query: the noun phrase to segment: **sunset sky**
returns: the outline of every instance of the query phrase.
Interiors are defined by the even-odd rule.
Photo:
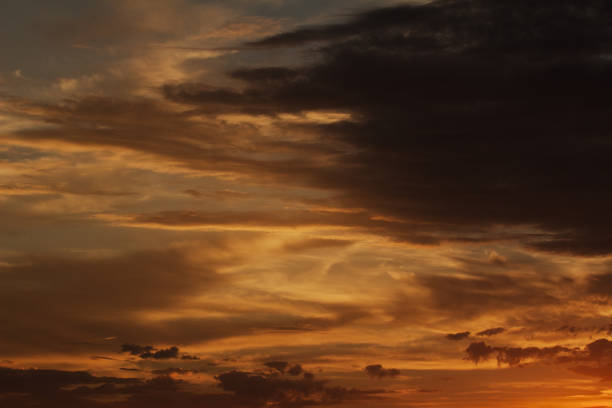
[[[612,3],[606,0],[79,0],[3,0],[0,13],[0,408],[43,408],[608,408],[612,405]]]

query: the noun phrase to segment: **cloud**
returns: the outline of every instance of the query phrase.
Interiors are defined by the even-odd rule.
[[[474,362],[476,364],[480,363],[479,362],[488,360],[495,351],[493,347],[489,346],[484,342],[472,342],[465,351],[467,355],[466,358],[467,359]]]
[[[125,344],[121,346],[123,352],[128,352],[132,355],[135,355],[143,359],[154,359],[158,360],[165,359],[174,359],[179,358],[179,348],[175,346],[170,347],[166,349],[157,349],[151,346],[141,346],[133,344]]]
[[[292,376],[296,376],[300,375],[305,372],[300,364],[291,365],[287,362],[283,361],[272,361],[264,363],[265,366],[273,369],[277,371],[282,374],[287,374]]]
[[[587,279],[587,291],[591,294],[600,296],[609,297],[612,292],[612,272],[605,272],[591,275]]]
[[[612,40],[607,28],[612,21],[609,7],[602,2],[545,1],[528,7],[509,1],[440,1],[419,5],[406,5],[363,13],[345,23],[297,30],[249,43],[250,47],[297,46],[313,41],[325,42],[315,50],[321,58],[303,67],[259,67],[239,70],[230,75],[246,82],[245,90],[224,89],[190,83],[164,86],[165,97],[209,111],[220,111],[272,115],[313,110],[348,111],[357,119],[310,127],[331,141],[348,146],[335,157],[331,166],[286,166],[296,181],[340,191],[344,206],[365,208],[389,218],[422,221],[435,226],[441,238],[429,233],[431,243],[461,235],[487,240],[496,224],[525,228],[514,237],[525,245],[543,251],[589,255],[605,254],[612,250],[612,237],[607,229],[611,196],[601,175],[610,173],[610,144],[605,142],[607,125],[604,113],[610,105],[604,90],[609,83],[611,65],[601,56],[612,51]],[[411,241],[399,230],[393,236]]]
[[[493,328],[485,330],[482,331],[477,333],[478,336],[486,336],[488,337],[497,335],[502,333],[506,330],[502,327],[496,327],[498,328]]]
[[[241,88],[218,87],[192,81],[167,83],[161,91],[168,100],[188,105],[182,113],[152,99],[83,98],[59,104],[13,103],[25,114],[47,121],[55,128],[22,130],[18,134],[20,141],[58,140],[83,146],[110,146],[154,154],[195,169],[230,173],[334,191],[338,206],[363,209],[380,219],[397,220],[381,229],[369,222],[364,228],[407,242],[434,245],[447,241],[483,242],[510,238],[537,250],[580,255],[600,255],[612,250],[608,209],[612,196],[604,187],[610,167],[605,115],[610,103],[604,90],[609,82],[611,66],[605,56],[611,52],[610,9],[604,2],[545,1],[529,8],[510,1],[440,1],[378,9],[354,16],[343,23],[302,29],[248,43],[249,52],[271,46],[299,46],[316,40],[324,44],[309,51],[317,56],[302,64],[246,67],[230,70],[228,76],[245,84]],[[237,126],[217,119],[226,114],[262,115],[274,118],[311,111],[349,114],[350,119],[314,124],[285,124],[274,142],[244,142],[244,132],[258,134],[258,126]],[[303,157],[304,142],[280,136],[289,130],[312,134],[313,156]],[[293,154],[278,160],[261,159],[280,145]],[[515,228],[513,235],[494,232],[500,225]],[[180,129],[181,140],[172,136]]]
[[[367,375],[371,377],[376,378],[396,377],[400,375],[400,371],[394,368],[388,369],[384,368],[380,363],[375,365],[369,365],[365,367],[365,371]]]
[[[299,252],[312,250],[325,249],[331,248],[334,249],[346,247],[351,246],[355,242],[348,240],[334,239],[312,238],[314,239],[309,239],[286,243],[283,247],[283,250],[290,252]]]
[[[559,364],[573,363],[573,364],[586,362],[600,364],[608,362],[612,362],[612,342],[602,338],[587,344],[583,349],[566,347],[558,345],[550,347],[522,347],[492,346],[488,345],[484,342],[474,342],[470,344],[466,350],[466,359],[470,360],[477,364],[482,361],[486,361],[495,355],[499,365],[504,364],[511,366],[516,366],[526,360],[547,360]]]
[[[0,266],[0,270],[7,285],[0,288],[0,304],[12,305],[10,314],[7,307],[2,307],[6,334],[1,341],[15,353],[24,349],[41,347],[46,350],[66,350],[68,344],[81,336],[103,338],[112,333],[120,337],[137,339],[159,331],[137,317],[141,311],[169,308],[180,304],[191,295],[200,294],[226,281],[207,265],[201,265],[189,259],[187,249],[164,249],[82,259],[51,256],[34,255],[16,259],[15,264]],[[22,321],[37,321],[42,306],[45,310],[45,319],[29,329],[21,328]],[[159,352],[158,357],[170,355],[172,351],[137,350],[135,345],[131,352],[139,354]],[[94,350],[107,350],[107,343],[96,342],[88,346]],[[87,326],[87,333],[78,328]],[[107,316],[114,316],[111,322]]]
[[[228,393],[222,394],[212,392],[201,386],[174,379],[169,375],[192,373],[196,371],[177,368],[153,370],[153,374],[158,375],[150,379],[99,377],[86,372],[73,372],[57,370],[20,369],[0,368],[0,402],[16,408],[23,408],[38,405],[52,408],[88,406],[98,408],[127,408],[162,407],[175,403],[188,408],[211,406],[222,408],[237,408],[273,406],[296,407],[307,405],[325,406],[356,398],[367,399],[378,393],[327,385],[326,381],[314,380],[311,375],[297,380],[282,379],[272,376],[263,376],[237,371],[226,372],[216,377],[217,385]]]
[[[546,1],[538,5],[539,14],[529,13],[531,6],[519,5],[509,0],[497,1],[494,5],[483,1],[454,1],[442,0],[419,5],[404,5],[375,9],[356,16],[345,23],[302,28],[291,32],[277,34],[249,43],[249,45],[262,47],[279,46],[293,46],[315,41],[336,41],[366,33],[390,31],[397,35],[396,28],[413,28],[413,32],[404,33],[403,43],[398,38],[398,45],[405,46],[412,45],[411,50],[437,50],[441,48],[462,46],[471,51],[490,51],[494,48],[507,52],[576,52],[580,50],[598,50],[609,45],[612,38],[604,24],[612,18],[608,6],[596,1],[579,6],[569,1],[558,2]],[[476,26],[478,21],[505,23],[504,30],[488,26],[484,31]],[[517,30],[526,25],[534,26],[534,30],[527,35]],[[571,37],[589,24],[593,24],[587,31],[579,33],[579,37]],[[454,16],[463,12],[463,20],[454,20]],[[432,34],[447,34],[439,39]],[[549,19],[556,18],[554,25]],[[599,13],[591,13],[595,8]]]
[[[451,334],[447,334],[445,337],[449,340],[457,341],[465,339],[469,337],[470,336],[470,332],[468,331],[464,332],[463,332]]]
[[[54,391],[70,385],[78,385],[102,383],[123,384],[131,384],[136,382],[137,380],[115,378],[111,377],[96,377],[85,371],[69,371],[53,370],[31,369],[16,369],[0,367],[0,392],[4,393],[17,392],[22,392],[36,394],[43,394]]]
[[[151,346],[141,346],[134,344],[126,344],[122,345],[122,352],[128,352],[132,355],[138,356],[140,355],[149,354],[154,348]]]
[[[219,387],[226,391],[232,392],[238,397],[244,398],[250,401],[256,406],[264,406],[266,402],[288,407],[295,407],[307,405],[329,405],[356,398],[367,398],[370,393],[342,387],[333,387],[327,386],[325,381],[315,380],[310,376],[306,376],[302,379],[296,380],[281,379],[274,377],[252,374],[240,371],[232,371],[215,377],[219,382]]]
[[[274,369],[281,373],[284,373],[289,364],[288,362],[282,361],[270,361],[272,362],[267,362],[263,365]]]
[[[173,374],[187,374],[191,373],[198,372],[198,370],[192,370],[174,367],[168,367],[170,368],[160,369],[156,369],[151,371],[152,374],[161,376],[165,376]]]
[[[97,377],[87,372],[81,371],[70,371],[31,369],[14,369],[0,367],[0,402],[4,405],[19,408],[39,405],[52,408],[67,407],[76,407],[87,402],[80,396],[86,389],[91,393],[112,394],[120,387],[126,389],[138,385],[141,380],[125,378],[105,377]],[[91,406],[97,408],[102,405],[92,402]]]
[[[467,269],[463,275],[446,275],[424,274],[416,277],[417,282],[430,291],[430,307],[451,316],[469,318],[487,313],[493,310],[506,310],[525,307],[557,304],[559,300],[554,293],[557,284],[549,281],[544,274],[527,282],[524,276],[510,274],[470,273]],[[410,299],[398,299],[399,303],[410,302]]]
[[[605,56],[612,51],[608,27],[612,20],[608,6],[602,2],[545,1],[526,8],[509,1],[436,1],[425,4],[400,6],[369,11],[338,24],[301,29],[252,42],[248,52],[273,46],[300,46],[312,41],[323,42],[307,64],[245,67],[228,71],[228,76],[245,84],[239,88],[220,87],[191,81],[167,83],[161,90],[166,99],[186,105],[181,113],[157,101],[86,98],[60,104],[21,104],[25,110],[54,124],[55,129],[32,129],[19,132],[20,140],[56,140],[89,146],[112,146],[154,154],[195,169],[225,172],[334,192],[338,207],[361,208],[372,218],[396,221],[381,224],[363,220],[361,227],[405,242],[434,245],[450,241],[487,242],[511,239],[538,250],[579,255],[600,255],[612,250],[608,208],[612,198],[603,175],[611,172],[605,118],[610,103],[605,92],[612,68]],[[349,114],[350,119],[310,124],[283,123],[277,141],[244,143],[244,132],[258,134],[258,126],[231,125],[217,118],[227,114],[262,115],[281,121],[283,115],[314,111]],[[298,131],[311,133],[313,155],[303,156],[305,142],[281,136]],[[142,221],[169,221],[178,214],[141,215]],[[281,147],[292,153],[277,160],[261,159]],[[499,226],[511,227],[513,234],[499,232]],[[181,140],[172,137],[180,128]]]

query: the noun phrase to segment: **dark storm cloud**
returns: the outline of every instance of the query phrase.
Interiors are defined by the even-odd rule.
[[[392,368],[388,369],[379,364],[374,365],[369,365],[365,367],[365,371],[368,376],[376,378],[396,377],[400,375],[400,370]]]
[[[607,116],[611,104],[606,91],[612,84],[612,35],[608,29],[612,21],[612,7],[605,1],[546,0],[541,2],[461,0],[375,10],[338,25],[308,28],[256,41],[251,46],[299,45],[313,41],[325,41],[316,52],[322,57],[310,65],[296,68],[264,67],[238,70],[231,75],[247,82],[244,91],[213,88],[198,84],[168,85],[163,89],[168,98],[194,105],[203,110],[271,114],[312,110],[330,110],[352,112],[354,120],[315,127],[325,139],[345,143],[350,147],[331,167],[302,168],[287,166],[297,180],[340,191],[346,206],[367,208],[381,214],[407,220],[418,219],[469,236],[487,235],[487,228],[497,225],[533,226],[548,233],[542,236],[523,233],[522,243],[541,250],[586,255],[606,254],[612,250],[610,207],[612,195],[606,184],[612,170],[610,137]]]
[[[119,147],[159,155],[194,168],[234,172],[295,185],[320,187],[336,193],[335,205],[366,209],[365,213],[393,219],[382,228],[369,220],[359,221],[364,228],[405,242],[433,245],[446,241],[476,242],[515,239],[540,250],[588,255],[606,254],[612,247],[610,206],[612,195],[606,184],[612,170],[609,157],[612,152],[607,122],[610,103],[606,90],[612,85],[611,5],[603,1],[546,0],[542,2],[463,0],[384,8],[361,14],[343,24],[303,29],[254,42],[254,46],[299,45],[313,41],[323,41],[308,65],[239,68],[228,74],[246,85],[240,90],[197,83],[169,84],[161,89],[167,98],[192,105],[192,109],[178,112],[151,100],[92,97],[55,104],[12,100],[6,102],[17,113],[52,124],[53,128],[21,130],[17,135],[25,141],[56,140],[82,145]],[[305,144],[292,139],[268,142],[255,139],[246,146],[233,143],[239,132],[241,142],[258,130],[252,126],[233,126],[215,119],[217,114],[237,112],[272,115],[312,110],[329,110],[351,113],[351,120],[315,125],[286,125],[285,134],[307,129],[319,135],[303,156]],[[296,157],[274,160],[249,157],[247,153],[258,151],[277,155],[280,148]],[[492,233],[491,228],[502,225],[531,229],[510,233]],[[192,121],[203,116],[210,121]]]
[[[291,32],[278,34],[249,43],[253,46],[293,46],[315,41],[329,41],[402,27],[412,29],[416,33],[410,33],[409,40],[423,50],[430,50],[434,44],[445,45],[460,45],[479,50],[492,48],[513,51],[517,50],[554,51],[575,48],[590,50],[600,50],[609,46],[612,35],[605,25],[610,19],[612,11],[609,4],[602,0],[590,1],[586,4],[567,0],[560,2],[545,0],[536,5],[527,1],[498,0],[493,3],[480,0],[441,0],[422,5],[413,6],[407,5],[383,8],[367,12],[355,17],[348,23],[304,28]],[[518,30],[523,26],[532,26],[530,34]],[[434,41],[434,34],[446,34],[439,36],[438,43]],[[497,27],[493,23],[502,24]],[[475,39],[480,41],[469,42]]]
[[[445,335],[446,339],[456,341],[462,340],[467,338],[470,336],[470,332],[468,331],[465,332],[453,333]]]
[[[424,5],[375,10],[338,25],[310,28],[265,39],[257,45],[292,44],[325,40],[325,46],[315,51],[321,57],[307,66],[241,68],[229,74],[247,85],[243,90],[223,89],[196,83],[166,85],[163,90],[167,98],[195,105],[192,111],[175,113],[147,100],[130,101],[93,98],[67,102],[58,106],[36,105],[36,114],[59,127],[54,129],[21,131],[20,136],[27,139],[58,139],[75,143],[119,146],[165,156],[198,168],[211,168],[264,175],[280,181],[320,187],[338,192],[338,204],[399,220],[381,231],[371,224],[365,227],[403,241],[434,245],[446,240],[480,241],[517,238],[526,245],[543,250],[590,255],[607,253],[611,246],[609,206],[612,194],[605,186],[611,170],[607,115],[610,103],[604,90],[611,84],[610,6],[602,1],[545,1],[534,4],[523,1],[437,1]],[[324,125],[301,126],[320,133],[315,155],[329,155],[330,147],[346,146],[327,157],[328,166],[315,159],[255,160],[231,153],[231,125],[199,125],[187,119],[193,115],[241,112],[273,115],[307,110],[332,110],[352,113],[353,120]],[[499,225],[532,226],[534,230],[509,236],[492,234],[490,228]],[[281,144],[299,153],[299,142],[287,140]],[[255,142],[252,149],[264,147]],[[180,141],[174,136],[180,130]]]

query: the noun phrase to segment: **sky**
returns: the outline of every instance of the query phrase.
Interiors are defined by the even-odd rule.
[[[396,0],[6,0],[0,15],[0,323],[0,406],[15,408],[300,408],[612,408],[612,136],[610,128],[612,77],[612,5],[607,0]]]

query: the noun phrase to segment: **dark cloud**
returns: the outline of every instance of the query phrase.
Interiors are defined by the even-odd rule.
[[[595,360],[608,359],[612,359],[612,341],[605,339],[599,339],[591,343],[586,346],[586,350],[588,353],[590,358]]]
[[[400,370],[392,368],[388,369],[384,368],[380,363],[375,365],[369,365],[365,367],[365,371],[368,376],[376,378],[396,377],[400,374]]]
[[[481,361],[487,361],[495,351],[494,347],[489,346],[484,342],[472,342],[465,351],[467,355],[465,358],[477,364]]]
[[[558,356],[562,354],[572,353],[576,350],[565,347],[559,346],[552,347],[546,347],[542,348],[534,347],[528,347],[524,348],[518,347],[510,347],[498,348],[497,360],[499,364],[505,363],[511,366],[517,365],[527,359],[543,359]]]
[[[123,344],[121,348],[122,352],[127,352],[142,359],[153,359],[157,360],[170,359],[175,359],[179,358],[179,348],[175,346],[164,349],[158,349],[152,346],[142,346],[134,344]],[[180,359],[189,360],[197,360],[197,357],[187,355],[183,355]]]
[[[499,365],[504,364],[511,366],[516,366],[527,360],[547,360],[560,362],[599,361],[612,350],[611,343],[604,339],[601,339],[585,346],[584,351],[577,348],[570,348],[562,346],[544,347],[524,347],[492,346],[488,345],[484,342],[474,342],[470,344],[466,350],[466,359],[472,361],[476,364],[482,361],[488,360],[493,356],[495,356]]]
[[[149,354],[155,349],[151,346],[142,346],[134,344],[123,344],[121,348],[122,352],[127,352],[131,354],[132,355],[138,356],[146,354]]]
[[[588,255],[605,254],[612,250],[612,236],[608,229],[612,193],[606,188],[608,175],[612,173],[607,115],[611,103],[605,91],[611,85],[612,67],[610,62],[612,10],[606,1],[547,0],[539,3],[475,0],[449,1],[440,0],[423,5],[407,5],[364,13],[343,24],[303,29],[263,39],[250,44],[259,47],[300,45],[314,41],[324,41],[318,51],[320,58],[307,67],[242,69],[231,75],[246,82],[245,90],[218,89],[196,84],[168,85],[163,89],[168,98],[197,106],[204,111],[217,111],[271,114],[312,110],[332,110],[352,113],[354,120],[313,127],[328,141],[344,143],[348,149],[336,156],[332,166],[281,165],[297,181],[340,191],[342,203],[403,220],[419,220],[434,224],[442,237],[428,234],[432,243],[449,233],[486,239],[493,225],[534,226],[517,237],[526,245],[540,250]],[[399,230],[392,234],[398,239],[412,241]]]
[[[20,130],[19,137],[25,140],[57,140],[84,145],[113,146],[155,154],[194,168],[233,172],[280,183],[323,188],[336,193],[334,205],[365,209],[359,226],[404,242],[433,245],[446,241],[478,242],[514,239],[539,250],[587,255],[605,254],[612,249],[609,209],[612,197],[606,183],[612,170],[607,115],[611,103],[605,90],[612,84],[611,8],[604,0],[546,0],[535,4],[505,0],[441,0],[369,11],[340,24],[302,29],[253,42],[247,47],[298,46],[315,41],[322,43],[303,66],[246,67],[228,72],[231,78],[244,83],[240,88],[220,88],[195,82],[164,85],[162,91],[167,99],[192,105],[181,113],[147,99],[131,100],[87,98],[56,105],[12,101],[15,110],[52,124],[55,128]],[[316,135],[304,156],[305,144],[294,139],[233,143],[257,132],[257,126],[234,126],[215,119],[219,113],[244,113],[276,115],[314,110],[350,113],[352,119],[326,124],[281,125],[286,135],[298,131]],[[179,222],[188,212],[139,217],[141,222]],[[285,155],[274,161],[251,155],[254,151],[278,154],[281,146]],[[499,225],[517,227],[512,234],[499,232]],[[383,227],[369,218],[376,216],[389,220]],[[189,120],[203,115],[209,122]]]
[[[280,373],[285,374],[285,373],[292,376],[297,376],[305,372],[300,364],[291,365],[287,362],[283,361],[272,361],[264,363],[264,365],[277,371]]]
[[[178,358],[178,353],[179,349],[175,346],[166,349],[162,349],[158,350],[142,358],[164,359],[173,359]]]
[[[300,364],[296,364],[292,366],[287,370],[287,373],[292,376],[297,376],[303,373],[304,372],[302,367]]]
[[[266,362],[264,365],[270,368],[272,368],[276,370],[281,373],[284,373],[290,363],[283,361],[272,361],[270,362]]]
[[[403,43],[398,41],[402,45],[411,45],[415,49],[426,50],[462,47],[457,51],[471,50],[484,51],[499,50],[509,52],[538,52],[599,51],[610,46],[612,36],[604,23],[612,21],[612,11],[605,1],[590,1],[586,4],[569,1],[556,2],[548,0],[539,3],[537,13],[533,12],[533,3],[505,0],[497,1],[492,4],[485,1],[463,0],[440,0],[417,6],[397,6],[373,10],[357,16],[347,23],[303,28],[292,32],[278,34],[250,43],[251,46],[293,46],[316,41],[332,41],[352,36],[358,36],[398,28],[409,28],[414,31],[405,34]],[[534,27],[528,34],[518,29],[528,26]]]
[[[430,291],[431,307],[451,316],[469,318],[495,310],[505,310],[516,308],[552,304],[560,302],[552,293],[558,286],[553,282],[548,282],[544,275],[527,281],[524,276],[508,274],[491,274],[477,273],[471,274],[467,271],[463,276],[449,275],[426,275],[418,276],[417,281]],[[400,300],[400,305],[408,300]]]
[[[77,371],[73,372],[57,370],[25,369],[25,370],[0,367],[0,393],[20,392],[35,394],[45,394],[57,391],[64,387],[72,385],[81,385],[102,383],[119,384],[133,384],[136,380],[114,378],[110,377],[96,377],[85,371]]]
[[[156,369],[151,371],[152,374],[162,376],[174,374],[187,374],[195,372],[199,372],[196,370],[191,370],[182,368],[172,367],[168,367],[170,368],[160,369]]]
[[[219,382],[219,387],[226,391],[232,392],[238,397],[244,398],[250,401],[256,406],[264,406],[266,402],[272,402],[280,406],[293,407],[312,405],[329,405],[356,398],[367,399],[369,394],[376,394],[342,387],[333,387],[326,385],[326,381],[315,380],[310,376],[306,376],[302,379],[292,380],[279,378],[275,376],[266,376],[237,371],[232,371],[216,377]]]
[[[580,363],[570,369],[576,372],[585,375],[598,378],[604,381],[612,381],[612,342],[606,339],[599,339],[586,346],[583,355],[576,359]]]
[[[478,336],[486,336],[488,337],[497,335],[502,333],[506,330],[502,327],[496,327],[498,328],[493,328],[485,330],[482,331],[477,333]]]
[[[445,337],[449,340],[457,341],[465,339],[469,337],[470,336],[470,332],[468,331],[464,332],[462,332],[451,334],[447,334]]]
[[[325,381],[315,380],[311,377],[295,380],[280,379],[276,377],[255,375],[237,371],[228,372],[217,376],[218,386],[229,393],[220,394],[198,390],[195,385],[171,378],[169,374],[188,374],[196,371],[177,368],[153,370],[153,374],[159,375],[149,380],[126,378],[98,377],[86,372],[72,372],[55,370],[21,369],[0,368],[0,403],[4,406],[19,408],[38,406],[53,408],[75,408],[85,406],[97,408],[158,408],[170,406],[178,406],[190,408],[202,407],[237,408],[273,406],[292,407],[319,405],[325,406],[356,398],[365,399],[375,396],[376,392],[362,391],[327,385]]]
[[[18,408],[36,406],[43,406],[53,408],[67,407],[74,408],[88,403],[80,397],[87,390],[89,394],[98,393],[103,394],[108,393],[112,395],[118,389],[126,389],[138,385],[140,380],[109,377],[96,377],[87,372],[81,371],[74,372],[55,370],[23,369],[0,368],[0,405]],[[88,406],[99,407],[97,403],[93,402]]]

